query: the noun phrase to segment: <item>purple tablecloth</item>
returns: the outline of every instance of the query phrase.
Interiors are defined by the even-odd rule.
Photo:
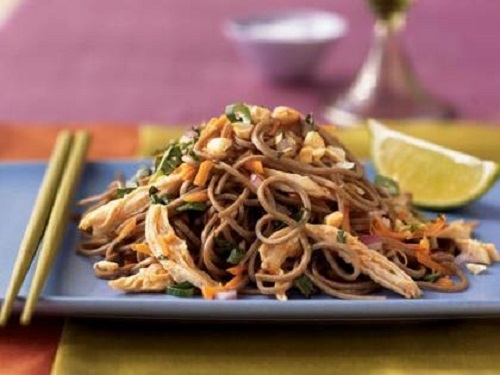
[[[0,31],[0,121],[44,122],[87,121],[99,120],[124,122],[153,121],[169,123],[184,123],[195,122],[220,112],[226,103],[241,100],[269,105],[285,104],[319,113],[328,93],[333,94],[352,77],[366,53],[370,41],[371,18],[362,0],[269,0],[260,2],[245,0],[71,0],[24,0],[24,3]],[[500,50],[498,40],[500,20],[500,0],[420,0],[412,11],[406,38],[409,52],[424,83],[435,93],[456,105],[462,117],[500,121],[500,73]],[[259,11],[305,6],[336,11],[346,16],[351,24],[349,34],[325,59],[316,82],[302,87],[275,87],[262,82],[252,68],[245,64],[221,32],[223,22],[231,17]]]

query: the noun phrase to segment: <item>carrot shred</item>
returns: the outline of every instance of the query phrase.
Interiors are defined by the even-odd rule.
[[[276,133],[278,129],[281,124],[281,122],[275,120],[269,132],[267,133],[271,136],[274,136]]]
[[[199,202],[204,202],[208,200],[208,195],[206,191],[198,191],[196,192],[190,193],[183,196],[182,199],[186,202],[190,203]]]
[[[236,265],[238,266],[231,267],[225,270],[228,272],[232,275],[235,276],[242,274],[245,272],[245,268],[240,265]]]
[[[252,159],[254,160],[250,160],[244,163],[244,168],[251,172],[261,175],[264,175],[264,170],[262,162],[259,160]]]
[[[197,172],[197,168],[187,163],[182,163],[181,165],[176,168],[173,172],[181,175],[181,179],[184,181],[191,181],[194,179]]]
[[[430,252],[430,244],[428,239],[425,236],[420,242],[419,247],[416,252],[417,261],[423,265],[435,271],[447,272],[444,267],[432,259]]]
[[[408,239],[414,236],[410,233],[404,233],[392,231],[391,229],[387,228],[379,217],[374,217],[371,228],[372,234],[378,235],[382,237],[386,237],[401,240]]]
[[[203,128],[203,129],[200,134],[200,139],[204,139],[208,138],[212,135],[219,130],[223,128],[224,125],[228,123],[228,118],[224,115],[223,115],[218,118],[212,118]]]
[[[205,299],[209,299],[210,300],[214,298],[216,293],[220,292],[225,290],[225,287],[220,285],[216,286],[212,286],[204,287],[201,288],[202,295]]]
[[[200,165],[200,166],[193,183],[197,186],[203,186],[206,184],[209,177],[210,176],[210,172],[214,166],[213,162],[209,160],[204,160]]]
[[[445,217],[440,215],[437,219],[427,225],[427,227],[425,231],[425,234],[430,237],[436,237],[439,232],[445,228],[447,224],[446,221]]]
[[[231,289],[236,289],[238,285],[242,280],[243,282],[243,276],[242,274],[238,274],[230,280],[224,285],[224,287],[226,290]]]
[[[151,249],[147,243],[135,243],[131,245],[132,250],[133,250],[137,252],[142,253],[146,255],[152,255]]]
[[[452,287],[454,284],[450,277],[448,276],[443,276],[445,277],[440,277],[436,282],[436,284],[442,287],[447,287],[445,288]]]

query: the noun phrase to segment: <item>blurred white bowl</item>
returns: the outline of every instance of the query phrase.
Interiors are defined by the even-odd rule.
[[[264,77],[273,81],[294,81],[307,79],[311,77],[325,51],[346,34],[348,27],[346,20],[338,14],[323,11],[309,10],[295,10],[231,20],[227,23],[225,29],[225,36],[234,41],[243,57],[255,65]]]

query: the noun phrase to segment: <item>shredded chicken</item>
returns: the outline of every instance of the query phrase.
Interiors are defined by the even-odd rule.
[[[284,178],[290,181],[290,182],[298,184],[302,188],[312,197],[319,198],[325,198],[331,196],[329,190],[321,186],[315,182],[309,177],[296,174],[287,173],[272,169],[266,168],[264,170],[267,177],[276,176]],[[277,186],[280,190],[288,192],[292,191],[285,185],[281,185],[277,184]]]
[[[153,292],[164,291],[169,286],[173,284],[173,280],[169,273],[158,263],[154,263],[147,267],[139,269],[138,273],[133,275],[119,278],[108,282],[109,285],[114,288],[129,293]]]
[[[80,230],[90,230],[96,235],[109,233],[115,229],[121,223],[135,214],[142,211],[148,206],[149,198],[149,190],[152,185],[147,185],[136,189],[122,198],[113,200],[102,206],[84,215],[79,225]],[[166,194],[170,195],[178,192],[183,181],[179,174],[171,174],[160,178],[152,184],[159,190],[159,194]]]
[[[368,276],[377,283],[407,298],[416,298],[421,296],[421,292],[417,284],[403,271],[396,265],[381,254],[374,250],[370,249],[355,237],[349,234],[344,232],[346,239],[346,244],[348,248],[356,253],[360,259],[361,272]],[[321,225],[307,224],[307,231],[314,237],[323,242],[329,243],[336,242],[338,233],[338,229],[334,227],[326,225]],[[349,262],[349,258],[344,260]]]
[[[187,247],[186,241],[178,237],[169,222],[167,206],[159,205],[151,205],[148,210],[145,221],[146,225],[145,230],[146,240],[153,254],[163,267],[169,273],[176,283],[180,283],[186,281],[199,288],[210,286],[215,286],[217,283],[213,280],[207,274],[196,267]]]

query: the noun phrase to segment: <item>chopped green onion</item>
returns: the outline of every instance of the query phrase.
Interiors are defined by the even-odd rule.
[[[172,285],[176,288],[181,289],[189,289],[194,288],[193,284],[187,281],[183,281],[183,282]]]
[[[345,232],[341,229],[340,228],[337,232],[337,242],[342,243],[346,243],[346,239],[347,240]]]
[[[186,203],[176,208],[178,212],[191,211],[205,211],[207,208],[206,204],[202,202],[193,202],[191,203]]]
[[[117,191],[117,198],[122,198],[126,195],[130,193],[136,189],[135,187],[130,187],[128,188],[118,188]]]
[[[249,108],[245,105],[241,103],[235,103],[230,105],[226,106],[225,113],[230,122],[242,122],[247,124],[251,124],[251,116]]]
[[[423,278],[423,280],[428,282],[435,283],[442,275],[439,271],[438,273],[426,275]]]
[[[176,142],[169,145],[163,154],[163,155],[159,162],[156,163],[155,170],[155,174],[163,174],[167,175],[169,174],[182,163],[182,148],[186,146],[183,146],[177,142]]]
[[[305,275],[300,276],[294,280],[294,285],[304,296],[309,297],[311,296],[314,291],[314,286],[310,278]]]
[[[245,252],[241,249],[238,247],[234,247],[236,248],[233,248],[228,258],[227,257],[227,262],[234,265],[238,264],[245,256]]]
[[[398,183],[394,180],[388,177],[380,175],[377,175],[375,179],[375,184],[386,188],[390,194],[395,196],[399,195],[400,191]]]
[[[164,196],[160,196],[158,195],[159,189],[154,186],[151,186],[149,190],[149,197],[152,204],[158,204],[165,205],[169,203],[168,197]]]
[[[409,231],[413,233],[419,232],[420,230],[420,226],[416,224],[411,224],[409,228]]]
[[[194,288],[180,288],[177,286],[168,286],[166,290],[166,294],[177,297],[187,298],[188,297],[192,297],[194,293]]]

